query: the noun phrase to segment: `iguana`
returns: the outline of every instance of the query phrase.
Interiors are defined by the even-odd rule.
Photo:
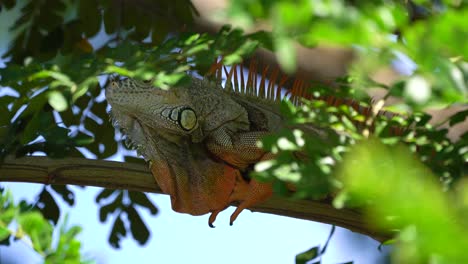
[[[237,79],[237,70],[234,66],[227,75],[227,79],[241,84],[224,89],[218,84],[207,79],[192,77],[190,85],[179,86],[164,90],[153,86],[151,81],[144,82],[129,78],[110,80],[106,88],[106,98],[112,108],[111,115],[115,125],[121,128],[144,157],[149,160],[152,173],[163,192],[170,195],[173,211],[195,215],[211,213],[208,224],[212,227],[218,213],[226,208],[232,201],[240,202],[230,219],[231,226],[243,209],[250,207],[267,199],[272,195],[272,183],[264,183],[248,178],[247,174],[254,164],[262,160],[274,158],[272,154],[266,152],[257,146],[257,141],[269,133],[275,132],[285,128],[285,122],[275,102],[281,99],[281,87],[286,77],[281,78],[279,84],[275,85],[278,72],[272,71],[269,87],[257,89],[256,79],[251,70],[245,85],[243,76]],[[300,127],[320,137],[326,136],[321,131],[311,125]],[[295,85],[296,89],[302,89],[300,85]],[[215,71],[220,72],[219,66]],[[298,94],[297,90],[292,99]]]

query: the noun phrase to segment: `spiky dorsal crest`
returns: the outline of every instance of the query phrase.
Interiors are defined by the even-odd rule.
[[[289,81],[291,81],[289,76],[281,72],[277,67],[271,70],[269,65],[260,65],[259,61],[255,59],[251,59],[248,67],[238,64],[232,65],[229,70],[222,62],[224,60],[221,58],[214,62],[208,72],[207,76],[213,76],[218,80],[222,80],[223,72],[226,80],[225,90],[246,96],[268,101],[269,102],[279,102],[286,99],[293,103],[294,105],[299,106],[303,104],[303,99],[310,100],[319,100],[324,101],[327,105],[334,106],[346,105],[351,107],[366,118],[371,118],[375,115],[372,101],[367,104],[348,98],[340,98],[328,95],[315,95],[311,90],[311,84],[306,80],[296,77],[292,81],[292,85],[290,89],[284,89],[285,84]],[[384,116],[389,119],[403,115],[383,110],[378,110],[377,115]],[[402,134],[405,128],[393,128],[394,134]]]

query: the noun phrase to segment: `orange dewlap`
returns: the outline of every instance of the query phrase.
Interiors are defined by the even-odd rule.
[[[160,186],[163,192],[170,195],[172,208],[173,210],[181,213],[185,213],[193,215],[200,215],[215,211],[223,211],[229,204],[230,198],[235,186],[236,176],[240,171],[229,166],[221,165],[213,169],[214,164],[209,164],[205,169],[211,173],[204,174],[204,178],[194,183],[189,180],[190,175],[185,175],[188,177],[174,177],[178,172],[174,170],[163,162],[153,162],[151,168],[152,173],[156,181]],[[221,173],[214,173],[215,171]]]

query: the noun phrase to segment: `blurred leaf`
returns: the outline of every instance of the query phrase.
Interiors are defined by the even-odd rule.
[[[73,192],[69,189],[67,185],[51,185],[51,189],[53,190],[62,197],[62,198],[68,205],[73,206],[75,202],[75,196]]]
[[[21,144],[26,144],[34,139],[38,136],[38,130],[40,129],[41,121],[40,117],[40,112],[36,112],[38,113],[34,114],[30,121],[27,124],[25,128],[22,136],[20,139]]]
[[[38,200],[35,207],[42,212],[42,213],[46,219],[50,220],[55,224],[57,224],[59,218],[60,212],[60,210],[55,200],[52,195],[48,192],[46,188],[43,188],[43,189],[39,195]]]
[[[16,0],[5,0],[1,2],[0,5],[0,9],[1,11],[1,6],[3,5],[8,9],[10,9],[16,5]]]
[[[48,101],[51,106],[57,111],[60,112],[64,111],[68,108],[68,104],[66,99],[63,95],[63,94],[57,91],[53,91],[48,94]]]
[[[120,216],[118,216],[115,221],[113,226],[108,240],[112,247],[116,248],[120,248],[120,240],[121,238],[126,236],[126,230],[123,221],[122,221]]]
[[[98,197],[97,195],[95,200],[97,204],[98,203],[103,199],[105,199],[112,195],[112,194],[117,191],[116,190],[108,189],[103,189],[98,195]]]
[[[296,69],[296,52],[295,47],[293,41],[284,37],[279,37],[275,39],[274,38],[274,42],[275,48],[277,52],[276,54],[279,62],[285,72],[289,73],[293,73]]]
[[[298,264],[306,264],[307,262],[312,260],[316,258],[320,255],[319,252],[319,247],[314,247],[300,254],[296,255],[296,258],[295,263]]]
[[[94,138],[85,134],[80,132],[74,138],[73,136],[73,140],[77,147],[78,146],[85,146],[94,142]]]
[[[62,127],[57,126],[53,126],[46,130],[41,133],[41,135],[43,135],[46,140],[54,143],[54,145],[61,145],[65,144],[68,140],[68,137],[69,129]]]
[[[108,215],[114,212],[120,208],[122,208],[122,205],[123,191],[120,191],[119,195],[111,202],[103,207],[102,205],[99,211],[99,220],[102,222],[107,221],[107,219]]]
[[[17,240],[22,240],[27,245],[31,245],[33,249],[43,257],[44,263],[85,263],[80,253],[80,243],[75,237],[80,232],[81,228],[77,226],[73,226],[70,228],[64,227],[67,223],[67,215],[59,228],[61,232],[55,232],[54,239],[51,238],[55,228],[50,223],[42,214],[24,201],[22,201],[18,204],[15,204],[10,191],[3,192],[3,189],[0,188],[0,244],[5,245],[9,245],[10,241],[9,237],[13,237]],[[15,220],[15,230],[11,230],[6,227],[8,222]]]
[[[95,36],[98,32],[100,28],[101,24],[101,9],[100,11],[96,2],[92,0],[79,0],[78,16],[82,25],[82,28],[87,37],[91,37]]]
[[[148,209],[152,215],[155,215],[158,211],[156,207],[154,205],[148,198],[146,194],[142,192],[130,191],[129,192],[129,197],[132,202]]]
[[[10,230],[8,228],[0,226],[0,241],[2,241],[6,239],[10,236]]]
[[[395,253],[398,262],[417,263],[436,254],[443,263],[462,263],[468,260],[466,249],[468,245],[467,233],[465,227],[459,224],[451,201],[441,190],[440,185],[427,169],[405,148],[401,146],[384,146],[375,139],[361,142],[345,156],[344,163],[339,172],[340,177],[343,181],[352,200],[361,204],[367,204],[371,221],[380,227],[389,230],[402,230],[399,237],[400,243]],[[442,226],[444,231],[440,232]]]
[[[326,241],[324,246],[323,246],[321,251],[320,252],[321,256],[322,255],[325,253],[327,249],[331,239],[335,232],[336,228],[335,224],[334,226],[333,224],[332,227],[330,231],[329,235]]]
[[[141,218],[136,210],[132,206],[128,206],[126,210],[130,224],[130,229],[132,233],[133,238],[139,242],[141,246],[142,245],[146,243],[149,237],[149,231]]]
[[[459,123],[463,122],[468,116],[468,109],[463,111],[458,112],[452,116],[450,118],[449,125],[452,126]]]
[[[18,218],[18,222],[21,226],[24,231],[28,234],[32,241],[35,250],[41,253],[49,249],[52,241],[52,226],[44,219],[40,213],[36,211],[37,212],[28,212],[23,214]]]

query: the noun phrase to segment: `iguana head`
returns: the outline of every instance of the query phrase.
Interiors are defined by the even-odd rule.
[[[187,135],[199,136],[197,132],[199,125],[197,114],[191,105],[188,95],[184,90],[176,88],[165,90],[159,88],[152,85],[152,81],[141,81],[129,78],[125,79],[114,79],[110,80],[106,90],[106,97],[109,103],[112,107],[112,117],[114,121],[132,137],[130,130],[143,126],[157,130],[161,133],[170,134],[174,136],[189,136]]]

